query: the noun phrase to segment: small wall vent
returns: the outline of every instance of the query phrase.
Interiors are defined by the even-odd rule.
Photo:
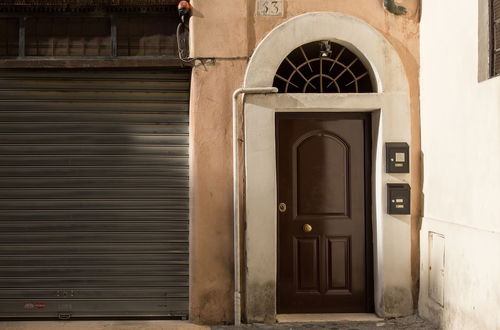
[[[429,279],[428,283],[429,285],[428,292],[429,298],[441,306],[444,307],[444,284],[445,250],[445,236],[433,232],[429,232]]]

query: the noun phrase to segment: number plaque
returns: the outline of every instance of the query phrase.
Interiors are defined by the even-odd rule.
[[[283,16],[283,0],[257,0],[257,16]]]

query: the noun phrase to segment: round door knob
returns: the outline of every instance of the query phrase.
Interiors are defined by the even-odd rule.
[[[311,232],[313,228],[312,227],[310,224],[305,224],[303,227],[303,231],[307,233],[307,232]]]

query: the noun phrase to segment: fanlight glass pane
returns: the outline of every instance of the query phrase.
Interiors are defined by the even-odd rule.
[[[300,46],[290,53],[281,64],[275,76],[273,86],[278,88],[280,93],[367,93],[374,92],[374,90],[370,73],[361,60],[361,59],[344,46],[330,41],[317,41]]]

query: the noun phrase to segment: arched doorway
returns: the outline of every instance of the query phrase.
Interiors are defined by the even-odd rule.
[[[370,25],[353,17],[337,13],[310,13],[293,18],[274,29],[256,48],[246,72],[245,87],[277,87],[283,92],[275,95],[252,95],[245,98],[246,214],[246,314],[248,321],[273,321],[277,313],[280,277],[279,249],[280,185],[279,139],[278,125],[283,117],[303,117],[297,122],[316,121],[315,114],[331,121],[359,116],[357,127],[363,127],[360,134],[371,138],[372,143],[368,150],[369,166],[364,188],[369,190],[364,197],[372,202],[363,206],[372,213],[364,218],[372,229],[372,234],[364,236],[365,246],[372,240],[373,248],[363,251],[373,259],[373,265],[365,262],[365,268],[373,271],[373,280],[365,278],[367,287],[374,285],[374,299],[371,305],[379,316],[393,316],[411,314],[413,310],[411,291],[411,268],[410,216],[393,216],[386,213],[386,184],[392,182],[410,182],[410,174],[403,174],[396,177],[385,173],[383,146],[385,142],[406,142],[410,145],[410,105],[408,85],[399,57],[387,40]],[[303,250],[314,251],[320,245],[335,244],[338,248],[352,244],[347,235],[322,233],[323,237],[338,237],[333,240],[304,241]],[[306,128],[302,135],[315,131],[327,138],[331,146],[330,151],[335,153],[336,146],[328,136],[340,136],[335,131],[322,126]],[[335,255],[346,263],[348,252],[344,249]],[[316,47],[314,59],[306,50],[312,42]],[[341,50],[352,57],[342,60],[336,58]],[[340,279],[345,273],[337,273],[336,286],[346,285]],[[292,239],[292,249],[297,249],[297,239]],[[332,71],[325,73],[324,64],[329,68],[334,64]],[[351,208],[343,215],[355,213],[351,203]],[[324,214],[337,212],[326,207]],[[297,208],[293,205],[291,213],[297,215]],[[288,76],[282,73],[288,65]],[[317,281],[316,286],[326,285]],[[303,63],[293,61],[301,58]],[[356,63],[361,64],[354,71]],[[297,141],[304,136],[296,136]],[[356,170],[351,168],[344,173]]]
[[[279,207],[277,229],[278,244],[277,249],[277,313],[296,313],[373,312],[373,287],[371,211],[371,119],[369,113],[355,113],[281,112],[276,114],[277,190]],[[297,47],[281,62],[272,84],[282,93],[370,93],[374,91],[374,80],[364,62],[346,47],[329,40],[319,40]]]

